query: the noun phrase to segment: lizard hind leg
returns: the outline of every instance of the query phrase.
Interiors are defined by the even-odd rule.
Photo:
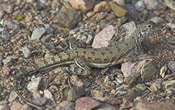
[[[89,75],[91,73],[91,69],[84,60],[85,59],[83,59],[79,57],[78,57],[74,59],[74,64],[72,64],[68,67],[65,68],[66,70],[67,71],[74,74],[85,76]]]

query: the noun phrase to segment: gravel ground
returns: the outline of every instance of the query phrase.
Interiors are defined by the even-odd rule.
[[[175,9],[173,0],[103,0],[31,0],[0,0],[0,95],[0,110],[36,110],[37,108],[28,105],[18,98],[12,83],[16,74],[30,70],[32,66],[39,64],[43,60],[50,58],[59,53],[67,49],[69,41],[75,41],[78,47],[85,48],[98,48],[107,46],[110,39],[114,36],[118,36],[117,42],[122,41],[131,34],[138,24],[150,20],[157,24],[158,31],[154,32],[149,38],[143,42],[143,51],[144,53],[153,57],[155,61],[150,61],[144,60],[140,62],[130,62],[112,67],[107,71],[100,69],[93,68],[90,76],[83,76],[74,74],[64,71],[62,67],[55,68],[51,71],[45,71],[41,73],[37,73],[31,76],[26,76],[19,81],[20,85],[18,85],[21,94],[29,101],[47,110],[112,110],[175,110],[175,85],[175,19]],[[132,82],[128,78],[125,72],[127,70],[131,79],[132,76]],[[131,69],[140,70],[133,73]]]

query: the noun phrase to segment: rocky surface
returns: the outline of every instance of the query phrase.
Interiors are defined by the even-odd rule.
[[[175,8],[173,0],[100,0],[0,0],[0,109],[3,110],[33,110],[37,109],[26,104],[18,98],[12,84],[16,74],[23,72],[27,70],[32,70],[31,66],[36,65],[40,62],[51,57],[68,48],[69,41],[75,41],[78,47],[87,48],[91,47],[96,48],[104,47],[109,44],[111,39],[115,38],[115,42],[121,42],[130,36],[139,23],[149,20],[157,23],[158,32],[157,30],[147,39],[143,43],[142,53],[152,56],[153,60],[143,60],[135,62],[128,62],[112,67],[107,70],[93,68],[91,75],[85,77],[69,73],[60,67],[54,69],[49,71],[38,72],[32,76],[26,76],[19,80],[20,85],[18,85],[19,90],[23,97],[29,101],[41,106],[43,109],[70,110],[74,109],[79,110],[87,109],[90,110],[160,110],[175,110],[174,94],[175,76],[175,30]]]

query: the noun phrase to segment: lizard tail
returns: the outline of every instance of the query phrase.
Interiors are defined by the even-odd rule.
[[[21,77],[25,74],[19,73],[15,78],[13,81],[13,84],[14,90],[19,98],[27,104],[38,109],[42,109],[42,107],[36,105],[32,103],[31,103],[22,96],[19,91],[17,85],[18,85],[18,81],[20,78]],[[34,71],[26,73],[27,74],[33,74],[37,72],[38,71]]]
[[[19,73],[16,75],[14,81],[13,79],[13,84],[14,90],[17,94],[18,97],[27,104],[38,109],[43,109],[43,108],[30,102],[21,95],[19,91],[17,85],[18,87],[18,81],[23,78],[27,76],[30,76],[36,73],[41,72],[47,70],[49,70],[55,68],[59,66],[62,66],[74,63],[74,61],[65,61],[67,62],[62,62],[54,64],[51,64],[46,67],[43,67],[37,70],[31,71],[24,73],[20,72],[22,73]]]

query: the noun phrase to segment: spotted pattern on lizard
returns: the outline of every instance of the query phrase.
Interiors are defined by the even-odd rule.
[[[126,62],[128,58],[133,59],[131,58],[137,56],[140,50],[141,44],[143,40],[147,37],[153,32],[155,28],[155,24],[152,22],[145,22],[145,23],[138,25],[137,29],[133,32],[129,38],[121,42],[113,42],[107,47],[100,48],[96,49],[92,48],[75,48],[69,49],[53,57],[42,62],[34,67],[32,71],[27,72],[23,74],[17,74],[14,81],[13,80],[14,89],[20,98],[29,105],[41,109],[41,107],[31,103],[26,100],[19,94],[17,84],[18,86],[18,81],[23,77],[27,75],[31,75],[35,73],[44,71],[55,67],[62,66],[70,64],[74,64],[78,67],[84,71],[79,71],[74,72],[80,75],[88,75],[92,72],[90,67],[101,68],[107,68],[121,63]],[[73,71],[77,70],[78,69],[73,69]]]

